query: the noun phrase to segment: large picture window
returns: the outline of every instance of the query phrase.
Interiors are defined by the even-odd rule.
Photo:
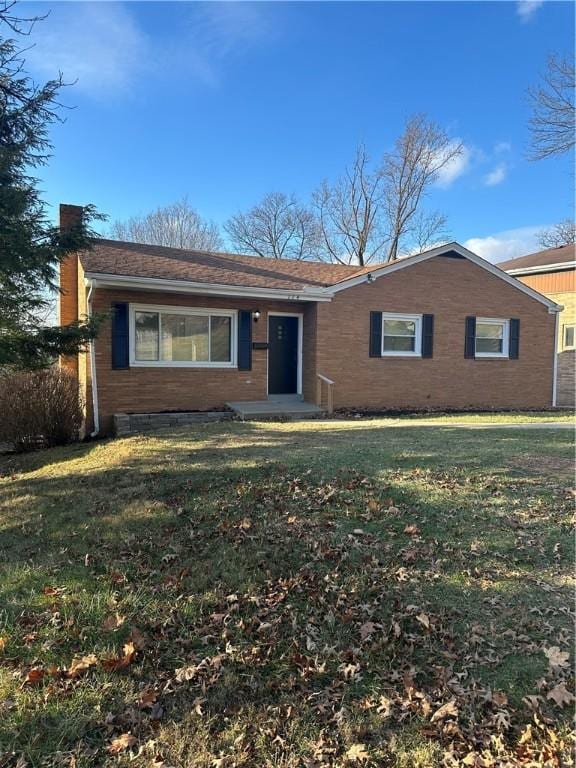
[[[236,312],[229,311],[131,305],[131,365],[137,365],[228,367],[235,365],[235,356]]]
[[[508,357],[509,351],[509,321],[500,319],[489,319],[477,318],[476,323],[476,338],[475,357]]]
[[[421,356],[421,340],[422,334],[421,330],[422,316],[391,313],[382,313],[382,356]]]

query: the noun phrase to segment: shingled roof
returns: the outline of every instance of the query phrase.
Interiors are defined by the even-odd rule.
[[[102,239],[96,239],[92,250],[84,252],[79,256],[85,273],[173,280],[187,280],[198,283],[294,290],[327,287],[383,266],[381,264],[363,267],[308,261],[281,259],[267,259],[259,257],[234,254],[197,251]]]
[[[506,271],[530,269],[552,265],[567,264],[575,262],[576,258],[576,248],[574,244],[571,244],[548,249],[516,258],[503,262],[497,264],[498,267]]]

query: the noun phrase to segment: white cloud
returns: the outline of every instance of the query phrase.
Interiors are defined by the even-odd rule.
[[[518,0],[516,6],[517,13],[521,20],[525,23],[532,19],[537,10],[543,5],[543,0]]]
[[[506,141],[502,141],[497,143],[494,147],[494,154],[500,154],[505,153],[511,151],[512,147],[511,143]]]
[[[60,70],[68,83],[77,79],[77,88],[85,91],[105,93],[126,90],[149,59],[149,42],[132,15],[125,7],[116,3],[56,3],[45,21],[37,27],[38,37],[33,36],[34,45],[25,56],[33,71],[44,77],[55,77]]]
[[[436,185],[442,188],[446,188],[452,185],[454,181],[468,171],[470,165],[471,155],[470,149],[463,145],[461,153],[450,159],[438,172],[436,181]],[[451,149],[455,147],[461,140],[455,139],[451,144]]]
[[[464,242],[465,247],[492,263],[496,263],[541,250],[537,240],[537,234],[549,225],[530,226],[509,230],[485,237],[470,238]]]
[[[507,169],[506,165],[502,163],[498,165],[484,177],[484,184],[487,186],[495,186],[501,184],[505,180],[507,173]]]

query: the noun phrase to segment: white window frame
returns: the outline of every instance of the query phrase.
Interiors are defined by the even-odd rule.
[[[505,358],[509,358],[510,322],[509,319],[497,318],[485,318],[476,317],[476,323],[475,346],[475,358],[497,358],[501,359]],[[478,352],[476,348],[478,335],[477,336],[478,325],[483,324],[498,324],[503,327],[502,344],[502,352]]]
[[[396,313],[382,312],[381,357],[421,357],[422,337],[422,314],[416,314]],[[413,351],[407,351],[385,350],[384,347],[385,332],[384,331],[386,319],[407,321],[415,323],[415,347]]]
[[[238,325],[237,316],[237,310],[227,310],[207,308],[174,306],[168,305],[136,304],[130,303],[129,308],[130,362],[130,367],[208,368],[237,368],[237,329]],[[203,316],[222,316],[231,318],[231,361],[227,362],[151,360],[136,360],[135,316],[137,312],[143,312],[190,315]],[[159,318],[159,346],[161,342],[161,318]]]
[[[562,350],[572,350],[576,349],[576,323],[563,323],[562,344]],[[566,331],[570,328],[574,329],[574,342],[571,346],[566,344]]]

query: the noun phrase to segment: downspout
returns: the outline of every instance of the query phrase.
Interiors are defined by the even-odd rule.
[[[556,407],[557,399],[557,382],[558,360],[558,341],[559,319],[561,308],[554,310],[555,316],[555,324],[553,357],[553,382],[552,403],[552,407]]]
[[[95,355],[95,340],[91,339],[89,346],[91,373],[92,402],[93,412],[94,429],[90,434],[91,439],[95,437],[99,434],[100,427],[99,422],[98,393],[97,388],[96,362]],[[90,319],[92,315],[92,305],[91,300],[94,287],[94,280],[90,280],[90,286],[87,299],[88,318]]]

